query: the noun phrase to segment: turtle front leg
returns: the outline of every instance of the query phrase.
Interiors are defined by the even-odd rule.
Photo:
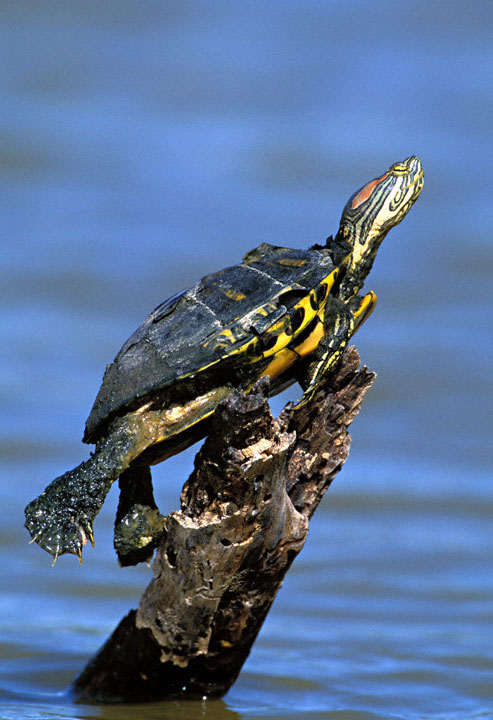
[[[306,405],[314,395],[322,378],[336,365],[342,355],[355,328],[355,316],[348,307],[334,297],[326,306],[323,324],[324,328],[323,335],[316,348],[300,367],[300,372],[297,373],[297,379],[304,391],[302,398],[294,409],[298,409]]]
[[[302,408],[313,396],[316,391],[322,377],[336,366],[352,336],[370,315],[376,305],[376,294],[370,291],[367,295],[354,297],[347,305],[336,298],[330,298],[325,308],[323,325],[324,331],[321,339],[314,351],[306,360],[306,364],[301,366],[301,372],[297,374],[297,379],[304,391],[303,397],[294,409]]]

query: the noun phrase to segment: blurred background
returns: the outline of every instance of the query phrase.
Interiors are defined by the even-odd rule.
[[[86,548],[83,565],[64,555],[51,570],[51,557],[27,541],[22,508],[56,476],[88,457],[80,438],[105,368],[130,334],[157,304],[207,273],[239,261],[245,252],[262,242],[305,248],[336,231],[348,195],[396,161],[416,153],[425,168],[425,189],[409,216],[385,240],[366,286],[380,296],[376,311],[355,338],[362,360],[379,376],[352,428],[352,455],[313,519],[307,544],[290,572],[237,683],[223,700],[194,703],[166,703],[138,708],[138,718],[338,718],[493,718],[493,573],[491,408],[493,351],[490,312],[493,302],[491,84],[493,3],[489,0],[372,0],[286,0],[235,2],[221,0],[2,1],[0,11],[0,159],[2,234],[0,293],[0,508],[0,718],[135,718],[136,708],[73,705],[63,692],[131,606],[135,607],[152,574],[148,567],[120,570],[111,545],[117,494],[115,487],[95,524],[96,549]],[[178,507],[180,489],[192,468],[194,448],[154,470],[156,495],[164,513]],[[274,409],[299,392],[293,387]]]

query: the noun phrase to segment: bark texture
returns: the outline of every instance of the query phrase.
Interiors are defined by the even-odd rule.
[[[290,565],[304,544],[310,519],[328,487],[348,457],[350,442],[348,428],[375,376],[364,367],[359,369],[360,358],[354,346],[346,351],[335,373],[326,379],[314,398],[304,407],[295,411],[289,404],[275,420],[268,407],[268,379],[261,379],[249,395],[237,394],[221,403],[212,419],[210,433],[195,460],[195,469],[182,490],[181,509],[166,517],[166,531],[156,553],[153,578],[136,609],[128,614],[72,686],[77,697],[107,702],[139,702],[177,697],[220,696],[227,692],[240,671]]]

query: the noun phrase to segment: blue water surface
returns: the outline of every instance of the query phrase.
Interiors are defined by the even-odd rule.
[[[493,4],[488,0],[418,0],[414,2],[306,0],[230,2],[223,0],[45,0],[41,2],[2,2],[0,85],[0,172],[3,238],[0,271],[0,495],[0,718],[209,718],[213,720],[266,717],[349,720],[493,717],[493,513],[491,419],[493,348],[490,309],[493,305],[491,85]],[[23,508],[52,478],[88,457],[80,437],[106,364],[154,306],[207,273],[239,261],[246,251],[262,242],[305,248],[337,230],[340,213],[351,192],[411,153],[419,156],[426,172],[424,192],[409,216],[385,241],[367,285],[379,295],[377,310],[355,338],[363,362],[379,374],[354,424],[351,457],[312,520],[308,542],[292,568],[237,682],[224,699],[131,706],[74,705],[65,690],[131,606],[135,608],[152,572],[144,566],[120,571],[112,550],[112,526],[118,493],[114,490],[95,524],[96,550],[86,549],[82,568],[73,557],[60,557],[55,569],[23,529]],[[193,449],[155,469],[156,491],[162,511],[177,509],[180,489],[192,467]]]

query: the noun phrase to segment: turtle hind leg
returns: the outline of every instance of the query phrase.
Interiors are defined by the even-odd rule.
[[[98,442],[94,451],[89,459],[57,478],[34,500],[25,509],[26,520],[25,525],[35,542],[56,558],[63,553],[72,553],[81,558],[83,546],[89,541],[93,542],[93,523],[104,502],[113,482],[125,471],[140,452],[145,437],[145,424],[137,413],[132,413],[114,421],[107,434]]]
[[[26,507],[26,526],[34,541],[56,558],[63,553],[72,553],[81,558],[82,548],[93,536],[93,521],[101,508],[112,483],[128,469],[132,463],[167,432],[172,424],[167,416],[162,419],[159,411],[146,413],[130,412],[113,420],[105,433],[97,443],[91,457],[76,468],[55,479],[44,492]],[[142,518],[154,527],[159,524],[159,514],[152,499],[151,506],[143,506],[140,512],[141,516],[132,534],[129,530],[125,536],[132,539],[144,534],[141,530]],[[133,507],[138,509],[139,502],[135,502]],[[125,518],[118,523],[121,528]],[[147,482],[150,488],[150,474]],[[150,512],[153,517],[146,517]]]
[[[115,521],[114,546],[121,566],[123,567],[149,561],[164,530],[164,519],[160,514],[154,498],[151,471],[148,465],[129,466],[119,477],[120,499]]]
[[[59,555],[67,553],[76,554],[81,561],[83,547],[89,540],[94,546],[93,531],[93,522],[103,503],[113,481],[98,464],[97,459],[91,458],[57,478],[37,497],[25,509],[25,526],[31,535],[31,542],[36,542],[45,550],[54,556],[54,563]]]

